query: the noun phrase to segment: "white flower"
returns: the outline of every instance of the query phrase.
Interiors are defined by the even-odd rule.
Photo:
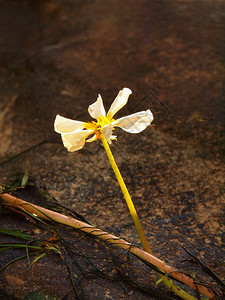
[[[125,131],[131,133],[138,133],[144,130],[148,126],[150,125],[153,120],[153,116],[150,110],[138,112],[128,116],[120,118],[116,120],[112,117],[127,103],[129,95],[132,93],[130,89],[125,88],[120,91],[115,99],[112,104],[107,114],[106,114],[102,99],[100,95],[98,97],[96,102],[89,106],[88,111],[92,118],[96,119],[96,121],[88,122],[89,123],[78,121],[73,120],[57,115],[54,124],[54,130],[61,135],[64,146],[71,152],[76,151],[83,148],[84,145],[87,138],[92,135],[93,136],[86,141],[91,142],[100,139],[105,138],[109,143],[117,137],[112,134],[114,127],[120,127]]]

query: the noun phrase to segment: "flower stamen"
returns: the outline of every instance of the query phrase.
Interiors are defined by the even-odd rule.
[[[91,139],[91,141],[98,140],[96,139],[101,140],[103,137],[103,133],[102,135],[101,129],[106,125],[110,124],[112,121],[107,118],[108,117],[101,116],[99,118],[98,116],[97,122],[93,121],[85,123],[84,124],[85,129],[89,130],[93,130],[93,132],[89,135],[94,134],[95,134],[95,138],[93,139]]]

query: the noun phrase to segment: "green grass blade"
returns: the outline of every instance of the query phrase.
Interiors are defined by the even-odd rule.
[[[24,233],[21,231],[8,228],[0,228],[0,234],[4,234],[20,238],[26,240],[32,241],[33,239],[33,237],[29,235]]]
[[[23,255],[14,259],[7,263],[2,267],[0,268],[0,272],[11,264],[19,260],[27,257],[27,253],[26,255]],[[29,255],[35,255],[39,252],[34,252]]]
[[[41,254],[32,261],[32,265],[33,264],[35,263],[46,255],[46,252],[45,252]]]
[[[22,178],[21,187],[25,187],[27,184],[28,180],[28,176],[29,175],[25,174],[24,175]]]
[[[2,248],[7,247],[11,249],[24,248],[28,247],[30,249],[43,250],[43,247],[38,246],[34,246],[25,244],[13,244],[7,243],[9,244],[0,244],[0,248],[2,247],[4,247]]]

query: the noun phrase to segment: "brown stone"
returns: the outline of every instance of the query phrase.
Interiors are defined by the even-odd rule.
[[[122,116],[150,108],[154,114],[154,125],[137,135],[132,135],[117,129],[118,141],[113,143],[111,148],[134,202],[153,252],[160,258],[176,267],[188,256],[181,246],[205,261],[219,276],[224,276],[223,269],[222,233],[224,229],[222,204],[224,200],[224,104],[223,79],[224,58],[223,43],[224,35],[223,1],[179,1],[154,0],[128,1],[31,1],[4,1],[0,2],[0,99],[0,157],[2,161],[44,141],[48,141],[10,161],[0,165],[0,177],[20,172],[43,180],[50,193],[66,205],[79,212],[97,226],[139,245],[139,241],[119,188],[102,147],[98,142],[87,144],[80,152],[68,153],[62,144],[59,135],[54,132],[53,125],[56,114],[83,121],[90,121],[87,109],[100,92],[107,109],[121,88],[127,86],[133,91],[128,104],[117,116]],[[39,261],[35,266],[35,277],[25,260],[11,265],[0,274],[4,279],[0,289],[20,300],[31,292],[38,290],[60,298],[73,290],[68,274],[60,259],[51,256]],[[84,299],[116,299],[117,293],[122,300],[128,298],[123,286],[115,282],[93,278],[88,280],[87,288],[79,291]],[[129,299],[149,299],[146,295],[128,287]],[[14,228],[15,217],[0,218],[0,226]],[[25,219],[20,217],[17,221],[17,228],[24,228]],[[32,193],[26,190],[24,196],[28,201],[34,198]],[[42,275],[47,268],[49,281],[43,280]],[[73,299],[74,294],[67,299]],[[62,285],[65,289],[62,294]]]

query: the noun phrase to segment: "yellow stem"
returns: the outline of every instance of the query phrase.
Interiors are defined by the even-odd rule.
[[[143,248],[147,253],[153,254],[145,235],[141,224],[135,208],[133,203],[126,186],[113,156],[110,148],[105,138],[101,138],[102,142],[110,163],[115,174],[122,191],[127,205],[134,223]],[[162,280],[166,286],[183,299],[188,300],[196,300],[196,298],[187,293],[183,290],[174,284],[169,278],[165,277],[159,273],[157,273],[160,278],[162,278]]]
[[[133,203],[126,186],[119,170],[116,163],[109,146],[108,143],[104,137],[102,140],[102,142],[108,157],[110,163],[115,174],[122,191],[132,218],[138,234],[142,245],[144,250],[149,253],[152,254],[152,252],[150,248],[145,235],[141,224],[135,208]]]

